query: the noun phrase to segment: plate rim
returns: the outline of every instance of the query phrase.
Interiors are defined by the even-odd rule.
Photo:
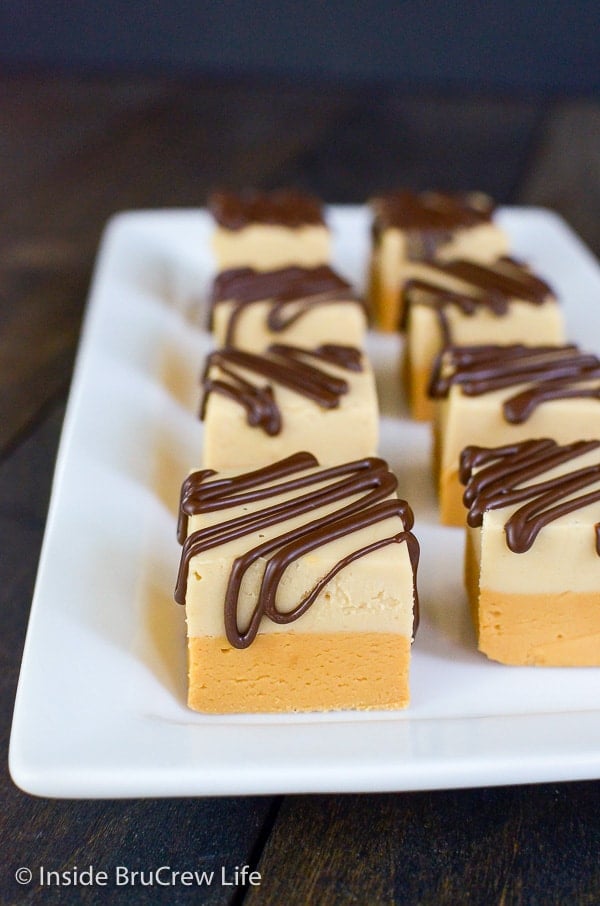
[[[197,215],[202,209],[189,208],[125,211],[116,214],[108,221],[101,240],[92,277],[51,486],[51,494],[15,700],[9,748],[9,769],[14,782],[24,791],[35,795],[63,798],[119,798],[149,796],[248,795],[282,793],[400,791],[501,785],[509,783],[594,779],[600,776],[600,709],[570,713],[527,714],[448,717],[454,728],[477,721],[484,755],[477,760],[465,752],[453,762],[436,757],[420,760],[420,774],[415,775],[413,763],[382,766],[378,763],[342,773],[335,764],[296,764],[297,774],[268,772],[267,767],[259,762],[248,765],[236,780],[220,766],[202,766],[203,780],[194,782],[194,770],[181,771],[178,778],[169,775],[168,769],[143,766],[136,777],[119,777],[95,767],[95,774],[60,770],[44,764],[43,754],[36,762],[24,742],[28,727],[22,699],[34,640],[36,615],[44,603],[39,581],[47,564],[48,551],[61,501],[61,492],[84,388],[83,374],[95,342],[95,330],[99,316],[99,288],[106,283],[116,251],[120,250],[125,236],[143,220]],[[528,753],[521,744],[505,750],[500,760],[494,748],[508,721],[528,721],[535,731],[530,739],[547,737],[544,744],[554,741],[562,760],[550,751],[545,758],[541,750]],[[558,214],[541,207],[500,208],[500,218],[524,213],[553,221],[597,270],[599,264],[585,245]],[[405,735],[425,735],[427,720],[439,724],[440,718],[420,717],[413,721],[409,716],[395,725],[405,728]],[[327,207],[333,217],[351,212],[366,212],[364,205],[337,205]],[[585,725],[585,737],[575,740],[568,732],[574,719]],[[380,724],[394,723],[387,717]],[[343,725],[333,722],[325,725],[332,727]],[[419,746],[419,738],[410,743]],[[357,723],[350,716],[347,723]]]

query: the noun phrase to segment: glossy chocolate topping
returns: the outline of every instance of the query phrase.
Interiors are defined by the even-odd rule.
[[[392,227],[407,231],[408,257],[417,260],[428,260],[434,257],[439,246],[451,240],[455,231],[476,226],[490,221],[494,208],[493,200],[481,193],[469,193],[451,194],[436,192],[416,193],[405,189],[374,199],[371,204],[375,215],[373,230],[376,241],[383,230]]]
[[[293,228],[309,225],[324,225],[321,202],[317,198],[301,192],[289,189],[267,193],[251,190],[239,193],[221,191],[212,193],[208,201],[208,208],[219,225],[230,230],[239,230],[250,224],[255,223],[277,225]]]
[[[464,282],[468,287],[462,292],[437,285],[434,280],[414,279],[407,281],[403,289],[405,316],[411,303],[418,297],[419,304],[428,306],[436,312],[445,345],[452,344],[451,330],[445,310],[452,306],[459,309],[464,316],[472,316],[479,310],[486,308],[499,318],[508,312],[511,300],[517,299],[539,306],[554,295],[549,285],[512,259],[506,257],[486,266],[463,260],[448,262],[429,262],[429,266],[440,273]]]
[[[311,268],[293,266],[266,272],[260,272],[248,267],[230,269],[219,274],[214,282],[211,303],[211,323],[215,307],[222,302],[233,303],[227,326],[225,345],[235,345],[236,330],[243,311],[251,304],[267,300],[271,303],[267,317],[267,328],[276,333],[284,331],[315,307],[326,304],[354,302],[366,309],[365,303],[355,295],[349,283],[336,274],[328,265]]]
[[[334,344],[324,344],[312,350],[283,344],[273,344],[261,355],[229,347],[214,351],[208,357],[202,381],[204,389],[200,417],[204,419],[208,397],[211,392],[218,392],[230,398],[246,409],[248,425],[261,428],[269,435],[276,435],[282,430],[281,415],[270,384],[255,384],[245,376],[248,372],[264,377],[270,382],[284,386],[296,393],[311,399],[322,408],[337,408],[342,395],[348,392],[348,383],[315,363],[330,364],[342,369],[356,372],[362,370],[362,354],[357,348]],[[212,377],[210,371],[218,365],[222,377]]]
[[[600,399],[600,360],[594,355],[581,352],[574,344],[559,346],[529,346],[516,344],[505,346],[494,345],[451,347],[443,351],[434,365],[428,393],[433,398],[446,397],[451,386],[457,384],[461,386],[462,393],[468,396],[477,396],[518,385],[529,385],[503,402],[503,414],[506,421],[512,424],[524,423],[539,405],[556,399],[583,398]]]
[[[462,451],[460,463],[460,480],[466,487],[463,499],[469,510],[467,521],[472,526],[481,526],[485,511],[520,505],[505,523],[507,545],[514,553],[523,553],[530,549],[539,533],[546,525],[564,515],[600,501],[600,487],[578,495],[577,493],[600,483],[600,452],[596,464],[579,468],[575,464],[573,470],[561,476],[544,480],[543,476],[551,470],[592,450],[600,450],[600,441],[580,441],[561,446],[549,439],[524,441],[495,448],[469,446]],[[596,551],[600,554],[597,529],[595,525]]]
[[[300,618],[314,602],[327,583],[346,566],[374,550],[396,543],[407,543],[413,571],[414,605],[414,634],[418,623],[418,602],[415,584],[420,547],[412,532],[413,514],[405,500],[387,499],[396,489],[396,480],[383,460],[374,457],[319,470],[312,454],[299,453],[280,462],[234,478],[212,480],[206,470],[193,473],[183,485],[181,499],[180,538],[190,515],[248,503],[258,503],[283,494],[287,495],[284,500],[192,533],[184,539],[175,595],[176,602],[184,604],[190,560],[196,555],[245,536],[257,536],[263,529],[306,514],[307,520],[302,526],[286,531],[249,549],[234,560],[229,578],[224,607],[225,632],[229,641],[236,648],[247,648],[256,637],[261,621],[265,616],[277,623],[287,624]],[[400,517],[403,530],[350,553],[337,562],[301,599],[291,612],[283,612],[278,609],[276,600],[279,583],[290,564],[319,547],[390,517]],[[253,613],[246,628],[240,630],[238,618],[239,591],[246,572],[260,557],[267,561]],[[341,505],[326,515],[311,519],[310,514],[320,507],[333,507],[337,502]]]
[[[373,199],[372,203],[377,217],[388,226],[393,226],[403,229],[433,229],[437,228],[454,229],[464,226],[470,226],[489,221],[495,207],[491,198],[483,193],[457,193],[453,194],[431,191],[419,193],[408,190],[400,190]]]

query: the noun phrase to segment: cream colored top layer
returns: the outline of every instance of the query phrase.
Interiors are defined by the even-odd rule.
[[[259,632],[278,633],[392,632],[411,638],[413,621],[413,574],[407,543],[393,543],[369,553],[346,566],[326,585],[315,602],[303,616],[289,625],[279,625],[264,617]],[[357,500],[361,495],[353,495],[338,502],[312,509],[308,513],[256,530],[191,558],[186,592],[186,611],[189,636],[223,636],[225,632],[223,604],[232,564],[236,557],[271,539],[282,537],[294,529],[304,526]],[[294,561],[284,575],[278,591],[277,602],[279,610],[291,610],[337,562],[360,548],[403,531],[402,518],[392,517],[329,542]],[[259,513],[264,509],[329,486],[331,480],[280,494],[259,503],[248,503],[190,517],[188,528],[190,534],[203,528],[222,524],[248,513]],[[256,605],[258,590],[266,565],[265,557],[250,566],[242,585],[238,611],[240,626],[244,625]],[[320,468],[304,470],[306,475],[319,473]],[[219,473],[220,480],[240,473]],[[396,499],[394,493],[385,499]]]
[[[469,528],[480,563],[480,587],[512,594],[557,594],[561,592],[594,592],[600,595],[600,558],[596,551],[594,526],[600,519],[600,503],[594,503],[559,517],[542,528],[530,549],[523,553],[513,553],[506,544],[505,524],[521,504],[485,511],[481,528]],[[518,487],[527,486],[550,480],[591,465],[600,464],[600,451],[593,450],[547,471]],[[600,480],[564,498],[568,500],[600,489]]]
[[[240,348],[255,352],[265,349],[270,343],[281,342],[308,347],[328,343],[336,343],[361,348],[364,344],[367,325],[364,309],[355,302],[337,302],[329,304],[325,303],[303,313],[301,317],[284,330],[277,332],[269,331],[268,318],[272,303],[266,300],[247,304],[239,314],[236,326],[235,345]],[[237,303],[226,301],[215,306],[213,318],[213,333],[218,346],[224,345],[229,319]]]
[[[449,240],[440,245],[436,250],[436,260],[447,261],[462,258],[484,264],[490,263],[509,252],[508,237],[495,223],[491,222],[469,227],[456,229]],[[383,282],[388,285],[397,286],[400,272],[403,278],[429,278],[432,270],[424,263],[410,258],[406,233],[395,227],[388,227],[383,232],[380,243],[376,246],[374,254]]]
[[[447,306],[445,313],[452,341],[456,345],[472,345],[484,342],[493,342],[498,345],[525,342],[533,339],[540,344],[556,344],[564,342],[564,324],[560,307],[556,301],[550,300],[538,306],[512,298],[506,315],[497,315],[485,308],[478,309],[473,315],[466,315],[454,306]],[[429,367],[441,348],[443,336],[436,311],[425,304],[419,304],[417,295],[409,305],[408,332],[413,367]]]
[[[252,224],[239,230],[228,230],[218,226],[215,230],[212,239],[212,247],[220,270],[243,266],[251,266],[258,270],[265,271],[296,264],[301,266],[312,267],[331,262],[331,244],[329,232],[326,226],[313,225],[291,228],[277,225],[261,224]]]
[[[474,396],[466,396],[459,384],[451,386],[447,398],[436,401],[436,420],[441,442],[441,464],[443,469],[458,469],[458,462],[461,451],[468,444],[480,446],[494,446],[539,437],[549,437],[562,444],[578,440],[582,437],[600,437],[600,406],[595,399],[559,399],[543,402],[537,407],[526,421],[520,424],[511,424],[504,418],[502,408],[504,401],[527,389],[531,384],[520,384]],[[574,384],[573,388],[597,385],[597,381]]]
[[[348,392],[342,395],[337,408],[325,409],[312,400],[283,386],[273,384],[273,394],[282,416],[282,428],[279,434],[271,437],[260,428],[248,425],[245,410],[240,404],[218,393],[210,393],[206,407],[203,463],[205,467],[220,470],[255,466],[274,462],[301,449],[309,449],[323,465],[338,463],[375,454],[378,444],[378,406],[374,374],[366,356],[362,356],[363,369],[360,373],[339,368],[329,363],[323,364],[322,369],[348,382]],[[258,383],[262,386],[271,383],[266,379],[239,368],[240,373],[251,383]],[[223,376],[219,367],[212,367],[209,374],[212,379]]]

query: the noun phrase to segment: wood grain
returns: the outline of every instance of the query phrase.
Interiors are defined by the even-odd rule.
[[[277,93],[267,90],[166,83],[162,88],[144,89],[115,83],[112,114],[106,97],[103,117],[78,94],[62,119],[53,111],[44,125],[43,90],[34,85],[32,111],[20,118],[22,145],[37,147],[39,132],[50,137],[47,167],[39,157],[20,168],[21,191],[15,191],[15,170],[7,204],[0,213],[0,369],[11,378],[0,394],[0,454],[41,410],[46,399],[67,388],[94,256],[105,222],[119,210],[144,207],[202,206],[209,190],[220,182],[237,188],[249,183],[264,184],[273,179],[282,163],[319,137],[325,125],[349,105],[344,92],[335,92],[316,106],[312,93],[291,88]],[[62,139],[65,118],[77,124],[76,137],[70,145]],[[12,138],[4,154],[7,165],[18,159],[18,143]],[[21,86],[20,104],[26,91],[28,84]]]
[[[116,80],[104,77],[62,77],[51,74],[41,78],[33,76],[4,77],[0,81],[0,92],[2,99],[0,106],[0,169],[3,185],[3,208],[10,200],[18,202],[62,160],[66,160],[86,144],[110,130],[116,121],[133,113],[141,106],[147,106],[166,96],[170,89],[168,80],[142,77]]]
[[[600,865],[598,860],[600,784],[584,783],[389,795],[287,797],[258,867],[265,881],[260,892],[251,891],[245,901],[248,906],[271,904],[341,906],[360,903],[447,906],[465,903],[474,904],[588,904],[594,904],[600,890]]]

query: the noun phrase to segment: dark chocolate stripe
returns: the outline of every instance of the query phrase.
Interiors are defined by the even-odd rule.
[[[285,331],[308,313],[319,306],[351,302],[360,306],[366,314],[366,306],[363,300],[357,297],[349,284],[326,265],[310,268],[295,266],[267,272],[260,272],[248,267],[231,269],[220,273],[214,281],[210,310],[210,325],[211,329],[216,306],[224,302],[231,303],[224,345],[235,345],[239,322],[245,310],[254,303],[269,301],[269,308],[265,324],[271,332],[278,333]]]
[[[198,514],[260,501],[334,479],[341,479],[335,486],[330,484],[320,492],[311,491],[308,495],[294,499],[294,507],[298,507],[298,515],[312,508],[315,501],[324,497],[325,503],[343,498],[347,494],[348,488],[363,490],[385,488],[385,494],[392,493],[396,487],[396,482],[384,461],[373,457],[307,473],[308,470],[319,466],[314,456],[308,453],[298,453],[273,465],[233,478],[206,482],[207,471],[193,472],[183,484],[180,505],[180,520],[185,519],[185,530],[178,535],[182,544],[187,534],[187,517]],[[265,519],[283,512],[286,518],[294,514],[289,503],[285,502],[262,513]],[[292,479],[286,477],[299,471],[304,473]],[[254,516],[250,516],[248,524],[253,525]]]
[[[354,347],[340,344],[324,343],[312,350],[308,350],[303,347],[286,344],[271,344],[268,348],[269,352],[300,363],[306,358],[310,358],[327,363],[355,372],[362,372],[362,351]]]
[[[401,190],[373,199],[372,203],[375,213],[376,226],[380,228],[395,227],[400,229],[422,231],[453,231],[460,228],[475,226],[489,221],[493,212],[494,204],[490,198],[481,193],[467,193],[451,194],[431,191],[418,193],[407,190]]]
[[[471,228],[490,221],[493,208],[493,203],[490,198],[479,193],[449,195],[437,192],[427,192],[420,194],[402,191],[372,200],[375,216],[372,229],[374,242],[378,243],[384,230],[390,227],[404,230],[406,238],[406,252],[409,259],[432,261],[441,247],[451,241],[458,230]]]
[[[419,293],[418,302],[434,310],[437,316],[445,347],[452,344],[451,330],[446,311],[450,306],[457,307],[464,316],[473,316],[478,310],[487,309],[498,317],[505,315],[509,309],[510,303],[514,299],[536,305],[541,305],[553,295],[550,287],[545,282],[511,259],[503,258],[493,264],[486,266],[463,260],[448,262],[430,262],[429,266],[451,277],[459,279],[469,285],[470,291],[457,291],[441,286],[426,278],[412,279],[406,282],[402,291],[406,321],[408,309],[415,299],[415,293]]]
[[[459,384],[464,394],[474,396],[548,376],[552,380],[579,375],[583,369],[596,365],[598,361],[595,356],[583,354],[572,344],[561,346],[528,346],[521,344],[505,345],[452,346],[442,351],[434,364],[428,394],[434,398],[446,397],[452,385]]]
[[[504,419],[513,425],[525,422],[539,405],[556,399],[585,398],[600,399],[600,384],[590,386],[588,382],[600,380],[600,361],[595,355],[581,352],[575,345],[530,347],[517,344],[508,346],[450,347],[442,352],[434,365],[428,391],[430,398],[444,398],[452,385],[460,385],[463,395],[476,396],[513,386],[525,384],[529,386],[503,402]]]
[[[215,479],[209,482],[206,480],[216,474],[214,470],[201,470],[192,472],[183,482],[180,495],[177,535],[179,541],[182,545],[188,533],[188,518],[193,515],[257,501],[281,492],[281,485],[260,487],[261,481],[273,481],[273,465],[268,465],[248,473],[244,473],[233,478]],[[276,478],[279,480],[297,472],[319,466],[316,458],[309,452],[299,452],[279,461],[277,465]],[[306,475],[296,481],[294,487],[299,487],[311,481],[310,477]]]
[[[290,390],[311,399],[323,409],[338,408],[341,396],[348,392],[348,383],[317,366],[314,361],[332,364],[345,370],[362,371],[362,355],[359,349],[333,344],[325,344],[313,349],[308,349],[282,344],[272,344],[262,356],[230,347],[214,351],[208,357],[202,381],[204,389],[200,417],[204,419],[208,397],[211,392],[218,392],[229,397],[246,409],[248,425],[262,427],[267,434],[276,435],[281,429],[281,417],[271,386],[251,383],[244,375],[249,372],[265,377],[269,381],[286,387]],[[217,366],[226,379],[210,377],[210,369]]]
[[[324,487],[190,534],[183,545],[175,596],[178,603],[184,603],[190,560],[199,553],[321,507],[345,500],[351,500],[333,512],[288,531],[249,550],[235,560],[229,580],[225,606],[225,626],[228,639],[234,647],[245,648],[254,640],[263,615],[277,622],[291,622],[306,612],[327,582],[344,567],[373,550],[391,543],[407,543],[413,569],[415,630],[418,622],[418,601],[416,591],[416,574],[419,550],[417,541],[411,533],[413,515],[407,502],[399,500],[384,500],[395,490],[396,480],[383,460],[370,458],[290,478],[285,476],[302,461],[291,458],[240,477],[206,484],[207,496],[203,502],[197,492],[194,501],[194,512],[215,508],[215,502],[238,500],[239,489],[243,491],[245,501],[259,500],[325,482],[332,482]],[[279,583],[287,566],[296,559],[324,544],[394,515],[401,517],[403,528],[401,532],[351,553],[336,564],[298,604],[292,613],[284,614],[276,609],[276,596]],[[239,592],[246,570],[260,557],[269,559],[249,626],[240,631],[237,615]],[[189,515],[190,506],[190,485],[195,485],[198,492],[209,476],[199,471],[181,496]],[[271,488],[260,487],[266,481],[275,483]],[[253,477],[259,473],[257,484],[252,488]]]
[[[587,381],[600,378],[600,366],[581,373],[578,377],[565,378],[561,381],[544,380],[505,401],[503,405],[503,411],[506,421],[512,424],[520,424],[524,422],[530,417],[537,407],[544,403],[560,399],[600,399],[600,385],[592,387],[572,385],[578,381]]]
[[[538,482],[532,480],[562,464],[576,459],[585,453],[600,448],[600,441],[580,441],[561,446],[551,439],[525,441],[497,448],[467,447],[461,455],[460,478],[466,485],[464,501],[469,510],[467,522],[472,526],[481,526],[485,511],[523,504],[511,515],[505,526],[508,548],[516,553],[522,553],[530,549],[543,527],[562,516],[600,500],[600,489],[573,497],[579,491],[600,481],[600,459],[595,465],[573,470],[565,475]]]
[[[516,298],[536,304],[542,304],[552,293],[550,286],[543,280],[514,259],[505,256],[490,264],[486,265],[472,261],[460,259],[446,262],[433,261],[429,263],[430,267],[442,273],[463,281],[483,293],[492,293],[501,295],[507,298]]]
[[[250,267],[242,267],[229,269],[218,274],[214,281],[211,298],[211,306],[227,301],[233,301],[241,304],[267,300],[283,303],[300,300],[306,300],[314,296],[342,293],[353,296],[350,284],[326,265],[322,265],[310,268],[295,265],[270,271],[258,271]]]
[[[405,517],[405,507],[402,501],[387,501],[339,522],[314,523],[308,532],[303,532],[300,538],[291,540],[270,559],[263,577],[256,607],[246,630],[240,630],[237,615],[239,591],[246,571],[256,559],[265,555],[267,545],[261,545],[240,558],[236,558],[227,589],[225,603],[225,625],[227,638],[234,647],[247,648],[257,635],[261,620],[265,616],[277,623],[290,623],[300,618],[314,602],[327,583],[338,573],[357,559],[388,544],[406,542],[414,575],[418,564],[418,543],[410,531],[404,531],[361,548],[341,559],[289,613],[278,611],[276,604],[276,595],[279,583],[287,566],[308,552],[348,534],[393,516]]]
[[[186,561],[195,554],[257,530],[257,526],[266,527],[361,493],[363,497],[345,507],[344,513],[351,514],[392,494],[398,485],[384,460],[371,457],[328,468],[280,481],[287,473],[288,460],[284,460],[256,472],[229,479],[227,487],[218,487],[220,482],[210,482],[202,489],[205,472],[198,472],[188,478],[194,484],[195,494],[192,502],[188,487],[184,513],[186,517],[230,506],[252,503],[285,493],[289,494],[308,487],[325,483],[324,487],[265,508],[258,515],[252,512],[193,533],[183,540]],[[183,604],[187,566],[177,585],[176,600]],[[264,488],[263,481],[274,482]],[[304,457],[312,454],[297,454]],[[311,464],[303,468],[313,468]]]
[[[460,347],[449,348],[446,362],[453,371],[444,379],[448,384],[460,383],[465,394],[474,396],[523,383],[538,381],[585,380],[595,376],[599,369],[600,361],[595,355],[580,352],[575,345],[533,347],[518,345],[483,347],[479,357],[474,346],[475,356],[471,356],[469,362],[462,358],[462,351]],[[433,389],[438,395],[442,395],[434,384]]]
[[[324,223],[321,203],[317,198],[301,192],[289,189],[266,193],[250,190],[237,194],[232,192],[213,192],[208,200],[208,209],[220,226],[230,230],[239,230],[252,223],[279,225],[294,229],[306,225],[320,225]]]

